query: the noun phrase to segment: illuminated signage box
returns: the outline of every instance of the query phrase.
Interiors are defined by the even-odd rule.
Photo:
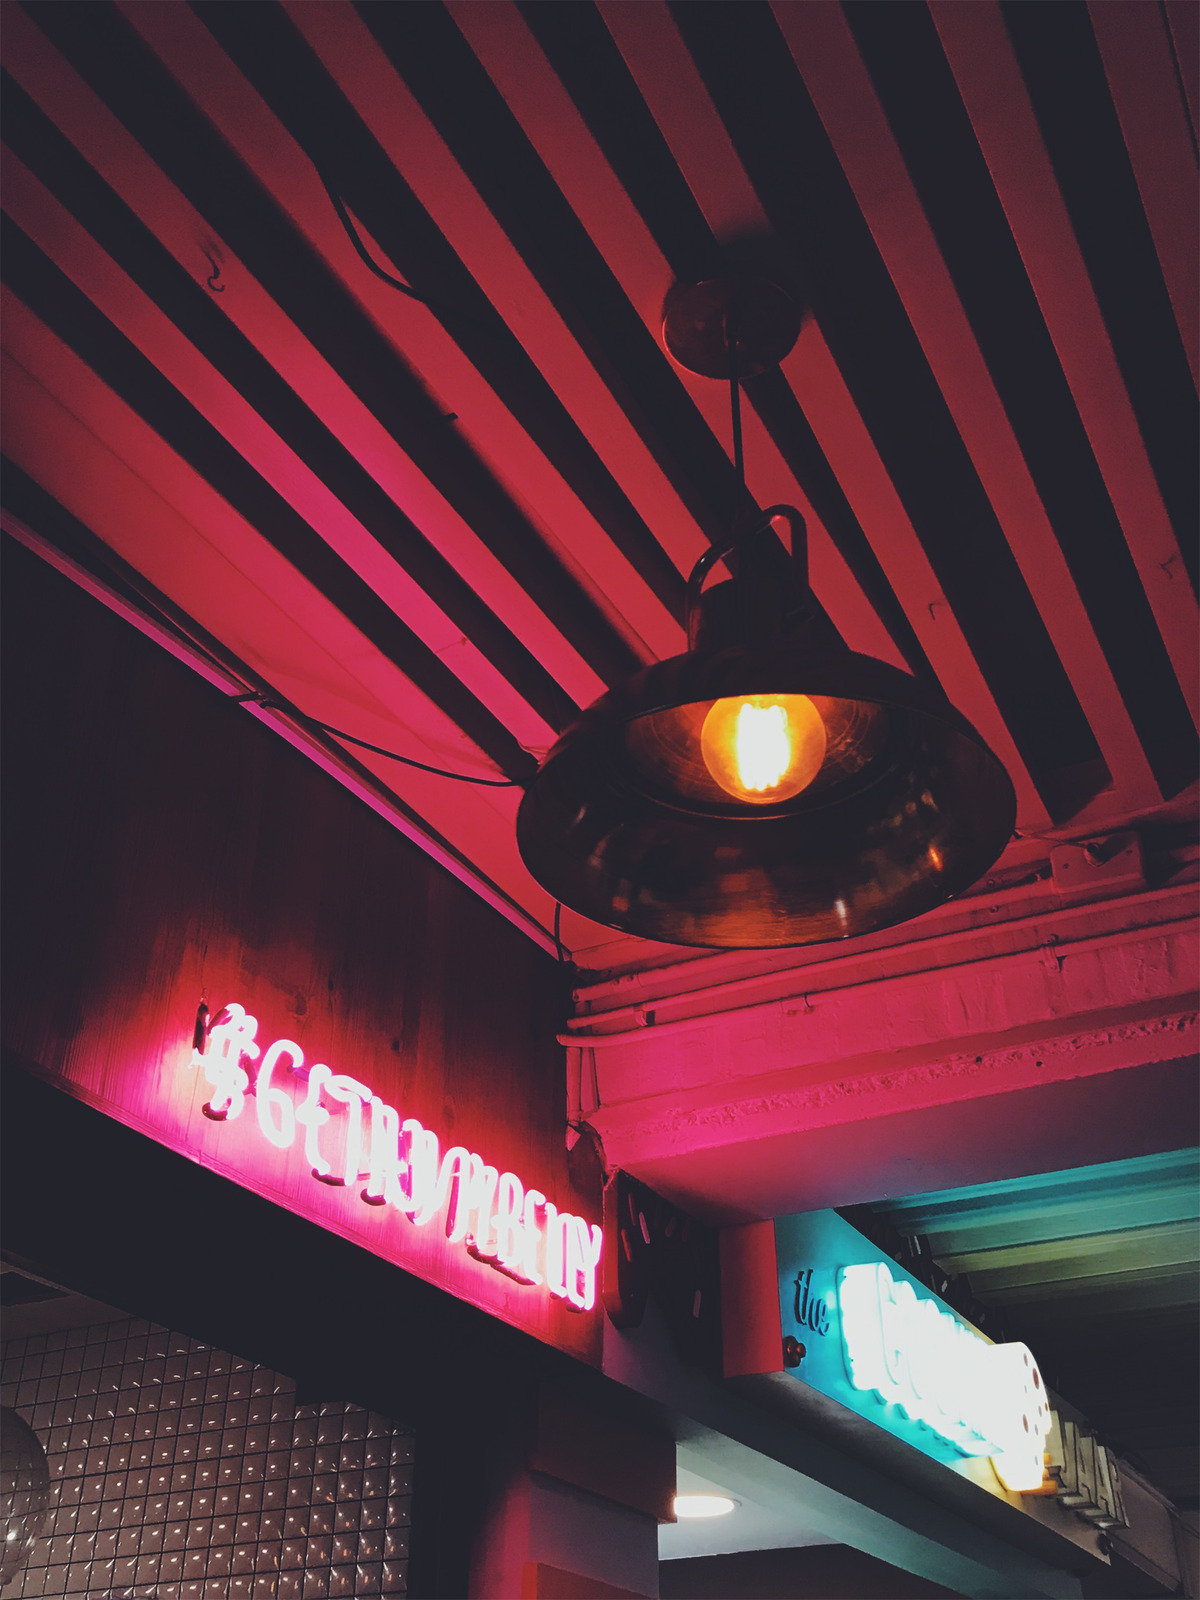
[[[722,1242],[726,1375],[779,1374],[778,1382],[794,1386],[793,1398],[813,1398],[813,1411],[842,1419],[859,1433],[862,1421],[987,1487],[992,1473],[997,1489],[1025,1494],[1040,1489],[1052,1412],[1032,1353],[1022,1344],[995,1344],[830,1209],[728,1231]]]

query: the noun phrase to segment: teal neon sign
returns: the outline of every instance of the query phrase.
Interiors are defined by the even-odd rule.
[[[1012,1490],[1034,1490],[1042,1483],[1045,1440],[1051,1425],[1050,1408],[1035,1360],[1023,1343],[996,1345],[831,1210],[778,1219],[775,1225],[783,1335],[804,1346],[804,1358],[791,1375],[934,1458],[950,1464],[971,1455],[989,1457],[1003,1486]]]

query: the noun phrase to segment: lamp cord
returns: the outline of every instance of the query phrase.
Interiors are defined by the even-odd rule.
[[[728,358],[734,464],[739,486],[739,502],[744,501],[746,486],[741,413],[741,395],[738,368],[738,331],[735,311],[734,288],[731,283],[729,305],[725,319],[725,334]]]
[[[342,196],[322,167],[314,161],[313,165],[344,230],[362,262],[379,279],[407,297],[416,301],[440,316],[449,316],[469,323],[491,336],[495,332],[472,314],[458,309],[443,302],[432,300],[380,266],[369,253],[356,227]]]
[[[525,787],[516,780],[497,780],[459,773],[437,767],[384,748],[299,711],[295,708],[256,693],[230,697],[239,702],[253,701],[265,709],[281,710],[303,722],[347,742],[394,761],[451,780],[480,786],[500,788]]]

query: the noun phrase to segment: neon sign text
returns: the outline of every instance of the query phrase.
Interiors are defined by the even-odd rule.
[[[277,1040],[263,1052],[256,1040],[258,1022],[238,1004],[229,1004],[211,1020],[191,1054],[190,1067],[201,1067],[213,1092],[202,1108],[205,1117],[220,1122],[237,1120],[252,1097],[259,1130],[270,1146],[288,1151],[301,1136],[305,1159],[315,1179],[332,1186],[357,1187],[363,1203],[397,1209],[416,1227],[425,1227],[443,1213],[446,1239],[522,1283],[539,1286],[577,1311],[590,1311],[596,1303],[596,1275],[603,1244],[602,1228],[557,1207],[537,1188],[527,1188],[513,1172],[501,1172],[461,1144],[442,1151],[437,1135],[413,1118],[404,1118],[365,1084],[322,1063],[306,1064],[302,1047],[288,1039]],[[304,1080],[305,1091],[298,1100],[285,1085]]]
[[[1023,1343],[992,1345],[930,1298],[919,1296],[907,1280],[895,1280],[884,1262],[841,1267],[837,1286],[846,1368],[854,1388],[873,1392],[880,1402],[892,1405],[968,1455],[989,1455],[1002,1485],[1013,1491],[1034,1490],[1042,1484],[1045,1442],[1051,1427],[1051,1414],[1035,1359]]]

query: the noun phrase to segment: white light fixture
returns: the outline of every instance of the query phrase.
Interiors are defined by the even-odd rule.
[[[674,1510],[677,1518],[686,1520],[716,1517],[726,1515],[735,1509],[737,1502],[727,1496],[691,1493],[678,1495],[674,1498]]]

